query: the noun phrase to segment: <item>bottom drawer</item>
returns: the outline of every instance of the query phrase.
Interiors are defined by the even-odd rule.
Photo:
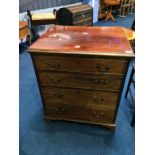
[[[56,118],[60,120],[62,119],[75,120],[77,121],[78,120],[92,122],[111,122],[111,124],[114,120],[115,109],[114,108],[110,108],[92,107],[84,107],[76,105],[70,105],[60,104],[62,105],[54,104],[50,105],[46,104],[46,116]]]

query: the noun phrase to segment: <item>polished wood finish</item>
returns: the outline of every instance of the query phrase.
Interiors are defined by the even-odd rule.
[[[29,31],[27,25],[27,23],[23,21],[19,21],[19,39],[22,40],[25,38],[29,39],[29,43],[31,44],[31,40]]]
[[[120,0],[104,0],[104,4],[107,5],[111,5],[109,6],[113,5],[117,5],[120,4]]]
[[[50,53],[50,54],[54,53],[75,54],[93,55],[108,56],[132,57],[134,57],[134,55],[131,47],[124,32],[124,29],[120,27],[85,27],[73,26],[75,27],[67,26],[53,26],[43,35],[29,48],[29,51],[33,51],[33,53]]]
[[[31,54],[35,69],[41,94],[45,112],[45,120],[60,120],[80,122],[86,123],[97,124],[107,127],[111,129],[115,129],[116,125],[115,123],[124,81],[126,74],[129,60],[135,56],[133,52],[123,28],[119,27],[104,27],[106,28],[98,27],[80,27],[58,26],[50,28],[46,34],[45,34],[32,45],[28,50]]]

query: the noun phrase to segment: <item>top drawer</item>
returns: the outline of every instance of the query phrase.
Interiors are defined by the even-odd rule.
[[[99,58],[88,58],[83,57],[83,58],[74,57],[60,56],[42,55],[33,55],[34,62],[37,70],[44,71],[44,70],[51,71],[62,71],[73,72],[88,73],[99,74],[103,73],[120,74],[124,74],[127,62],[128,61],[122,60],[105,59]]]

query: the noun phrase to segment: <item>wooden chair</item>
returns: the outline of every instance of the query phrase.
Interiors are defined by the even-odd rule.
[[[135,11],[135,0],[121,0],[119,12],[119,15],[118,16],[122,17],[126,17],[127,14],[133,14]]]
[[[128,9],[128,14],[134,14],[135,10],[135,0],[129,0]]]

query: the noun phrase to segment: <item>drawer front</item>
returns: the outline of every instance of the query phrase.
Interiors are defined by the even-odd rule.
[[[114,118],[115,110],[114,108],[103,108],[105,109],[98,107],[86,107],[75,105],[57,104],[59,103],[53,102],[54,103],[47,106],[46,104],[46,115],[50,117],[54,117],[60,119],[76,120],[80,120],[96,122],[113,122]]]
[[[95,106],[112,107],[116,107],[116,106],[118,99],[118,93],[108,92],[93,91],[89,90],[85,90],[71,89],[53,88],[43,87],[42,90],[43,97],[45,101],[46,103],[46,101],[50,103],[50,102],[55,101],[60,104],[62,103],[79,105],[84,106],[90,105]]]
[[[38,55],[34,55],[33,58],[34,58],[34,62],[36,65],[36,69],[39,70],[59,71],[77,72],[86,73],[98,74],[105,73],[124,74],[127,62],[127,61],[120,60],[104,59],[86,58],[67,57],[52,56],[48,56],[42,55],[44,56]]]
[[[52,86],[59,87],[76,88],[81,88],[88,89],[101,90],[118,91],[119,91],[121,86],[123,76],[110,76],[106,75],[100,76],[94,76],[78,74],[60,73],[41,72],[39,72],[39,79],[41,86]]]

